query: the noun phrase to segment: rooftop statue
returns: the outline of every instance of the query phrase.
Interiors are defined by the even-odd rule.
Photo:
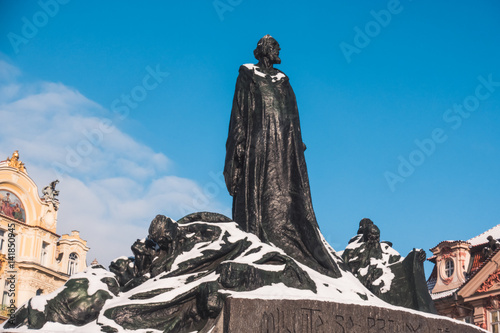
[[[287,76],[272,65],[281,63],[279,56],[280,46],[272,36],[266,35],[259,41],[254,53],[257,64],[245,64],[240,67],[234,97],[226,146],[226,156],[224,174],[228,190],[233,199],[233,220],[237,222],[243,230],[256,234],[262,241],[274,244],[299,261],[320,272],[332,276],[337,276],[341,273],[322,241],[312,204],[308,176],[304,154],[306,147],[302,140],[298,110],[295,96]]]
[[[488,242],[488,245],[483,248],[483,253],[485,257],[486,258],[487,258],[492,254],[499,248],[500,248],[500,244],[493,236],[489,235],[487,238]]]
[[[53,203],[56,210],[58,209],[59,202],[57,198],[60,192],[59,190],[56,190],[56,187],[59,182],[59,180],[55,180],[50,183],[50,185],[44,187],[42,191],[43,195],[43,199],[47,202],[51,202]]]
[[[24,163],[19,160],[19,153],[17,149],[12,155],[13,156],[9,158],[8,156],[7,160],[8,166],[15,168],[20,171],[26,173],[26,169]]]

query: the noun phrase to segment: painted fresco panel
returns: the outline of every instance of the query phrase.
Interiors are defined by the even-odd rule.
[[[11,192],[7,190],[0,190],[0,214],[19,220],[19,221],[26,222],[26,215],[24,207],[20,199],[16,195]]]

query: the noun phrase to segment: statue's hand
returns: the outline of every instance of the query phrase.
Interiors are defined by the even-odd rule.
[[[420,250],[418,254],[418,258],[419,262],[424,263],[426,259],[426,252],[424,250]]]

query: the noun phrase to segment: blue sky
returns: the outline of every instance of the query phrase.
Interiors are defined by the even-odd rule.
[[[78,228],[90,247],[89,262],[95,257],[106,266],[113,257],[130,254],[130,244],[146,235],[149,223],[158,212],[177,219],[192,211],[210,210],[230,214],[231,199],[221,181],[228,125],[238,66],[255,61],[252,50],[263,35],[270,34],[280,42],[282,65],[276,66],[289,75],[298,103],[314,206],[322,232],[333,247],[342,251],[363,217],[371,218],[381,229],[381,239],[393,241],[395,249],[405,256],[413,247],[427,249],[446,239],[468,239],[500,223],[500,176],[500,63],[498,1],[395,1],[319,1],[315,2],[230,0],[189,2],[173,1],[38,1],[1,1],[0,68],[0,157],[5,158],[17,149],[39,188],[60,177],[61,201],[58,232],[65,233]]]

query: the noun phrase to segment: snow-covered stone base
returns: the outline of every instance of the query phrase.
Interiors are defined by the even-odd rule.
[[[470,326],[462,326],[456,322],[442,319],[439,325],[429,326],[424,319],[437,317],[389,305],[365,288],[353,274],[342,269],[340,277],[335,278],[324,275],[298,262],[273,245],[261,242],[255,235],[244,232],[233,221],[211,214],[201,214],[219,221],[184,220],[177,223],[163,216],[157,216],[151,225],[148,237],[133,244],[138,248],[136,257],[123,257],[113,261],[113,274],[99,265],[73,276],[63,287],[51,294],[34,297],[17,311],[15,324],[4,323],[3,332],[32,332],[35,328],[42,332],[67,332],[84,333],[92,332],[133,333],[160,332],[191,333],[215,333],[236,332],[240,333],[287,332],[286,328],[295,327],[290,332],[301,333],[328,332],[481,332]],[[334,260],[342,267],[341,259],[328,247]],[[465,327],[469,330],[439,330],[453,327]],[[390,325],[407,330],[391,330]],[[434,330],[419,330],[431,326]],[[421,318],[414,322],[407,318]]]

